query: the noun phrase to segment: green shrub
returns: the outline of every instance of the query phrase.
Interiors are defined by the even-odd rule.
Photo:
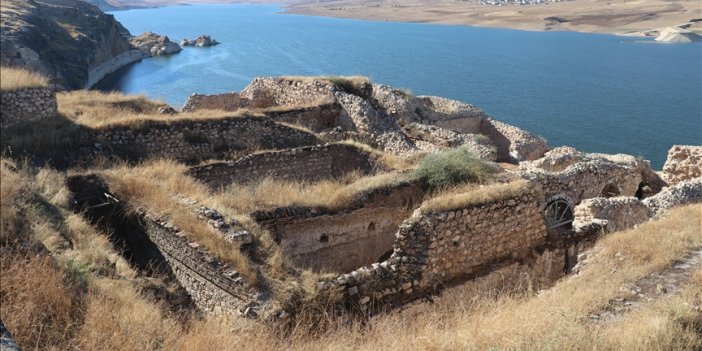
[[[434,190],[444,189],[451,186],[461,183],[469,182],[476,183],[483,183],[490,179],[493,174],[497,172],[497,167],[493,164],[482,160],[475,156],[466,147],[459,147],[428,155],[423,158],[413,173],[414,178],[421,182],[426,188]]]

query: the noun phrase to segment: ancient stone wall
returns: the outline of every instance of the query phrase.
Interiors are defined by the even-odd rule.
[[[144,229],[148,237],[159,249],[182,287],[187,291],[198,308],[209,313],[239,315],[251,304],[254,299],[241,278],[230,268],[218,261],[201,249],[197,243],[188,241],[187,234],[179,231],[176,227],[147,214],[141,213]]]
[[[582,224],[588,223],[594,220],[606,220],[606,230],[609,232],[615,232],[631,228],[640,224],[650,219],[652,210],[636,197],[621,197],[605,198],[599,197],[582,201],[574,210],[575,221],[573,226],[577,227]]]
[[[0,92],[0,122],[3,129],[48,119],[56,117],[57,107],[55,92],[49,88],[27,88],[15,90],[5,91]]]
[[[251,107],[264,108],[279,106],[293,106],[316,105],[324,101],[328,101],[333,98],[333,94],[337,89],[334,85],[322,79],[315,79],[262,77],[256,78],[239,94],[252,102]]]
[[[669,150],[667,159],[663,167],[663,179],[671,185],[674,185],[682,181],[690,180],[690,179],[702,177],[702,146],[676,145]]]
[[[308,107],[285,109],[270,109],[264,113],[277,122],[292,124],[300,126],[315,132],[320,132],[331,129],[338,126],[339,118],[342,112],[342,107],[337,103],[324,103]]]
[[[200,110],[214,110],[235,111],[247,105],[248,100],[244,99],[236,92],[232,92],[226,93],[208,95],[195,93],[189,96],[186,102],[182,108],[182,112],[190,112]]]
[[[276,211],[263,213],[255,213],[253,217],[270,231],[280,245],[284,254],[301,267],[337,272],[345,272],[379,261],[380,257],[392,251],[396,232],[399,224],[411,214],[421,201],[423,192],[419,186],[411,183],[404,183],[391,187],[377,190],[365,195],[352,207],[337,211],[326,211],[318,209],[280,209]]]
[[[497,160],[505,162],[517,162],[529,160],[535,160],[542,157],[548,150],[548,146],[545,140],[516,127],[495,120],[490,118],[483,118],[480,125],[480,134],[488,136],[497,147]]]
[[[233,183],[247,183],[256,182],[266,178],[307,181],[314,181],[324,179],[340,178],[354,171],[358,171],[365,175],[373,174],[377,170],[382,170],[382,166],[378,165],[370,155],[352,145],[340,144],[324,145],[252,154],[234,162],[215,163],[191,168],[190,175],[214,188],[225,187]]]
[[[131,160],[139,160],[153,158],[170,158],[186,162],[214,158],[223,158],[232,150],[251,150],[259,148],[278,149],[314,145],[320,142],[313,134],[276,123],[269,118],[259,117],[231,117],[219,119],[185,120],[170,122],[150,121],[134,126],[115,126],[82,132],[78,137],[77,144],[86,146],[81,154],[90,159],[102,155],[109,157],[115,156]]]
[[[621,164],[600,158],[595,158],[582,162],[572,164],[562,171],[556,172],[551,172],[538,168],[528,166],[519,172],[520,176],[540,185],[543,190],[543,199],[538,201],[544,205],[555,198],[562,198],[568,200],[571,205],[576,205],[584,199],[602,197],[608,194],[615,196],[634,196],[637,191],[642,180],[642,175],[636,165]]]
[[[644,199],[643,203],[651,209],[653,215],[657,215],[673,207],[693,203],[702,203],[702,178],[695,178],[690,180],[680,182],[676,185],[665,188],[659,193],[654,196]]]
[[[493,265],[515,260],[529,255],[529,251],[546,243],[546,228],[538,205],[542,196],[538,187],[526,188],[514,197],[490,202],[470,205],[463,208],[450,211],[422,213],[417,212],[412,217],[401,224],[395,238],[393,254],[388,260],[358,269],[321,284],[324,288],[341,288],[348,300],[356,302],[361,309],[368,311],[379,305],[399,305],[415,298],[420,295],[457,279],[477,276],[490,270]]]

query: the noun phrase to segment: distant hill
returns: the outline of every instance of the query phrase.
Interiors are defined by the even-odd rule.
[[[90,87],[106,75],[126,64],[141,59],[143,54],[131,47],[127,39],[130,35],[129,31],[116,21],[112,15],[106,14],[97,7],[87,2],[76,0],[12,0],[1,2],[1,33],[2,48],[0,54],[0,60],[3,65],[22,67],[41,73],[50,78],[50,83],[61,89],[74,89]]]

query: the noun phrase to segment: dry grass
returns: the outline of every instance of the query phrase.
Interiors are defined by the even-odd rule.
[[[51,257],[12,255],[4,252],[0,259],[1,266],[0,273],[0,298],[2,302],[0,306],[0,318],[12,332],[15,339],[25,350],[65,350],[70,343],[77,325],[81,322],[79,313],[80,293],[70,281],[64,278],[65,274],[55,263]]]
[[[159,107],[164,106],[163,102],[150,100],[143,96],[127,95],[115,92],[109,93],[81,90],[83,91],[61,92],[57,94],[58,112],[75,123],[91,128],[102,128],[110,126],[126,125],[135,128],[145,123],[152,122],[168,122],[190,120],[200,120],[219,119],[228,117],[261,116],[248,110],[241,110],[234,112],[229,112],[218,110],[207,110],[184,113],[179,113],[175,115],[162,114],[158,112]]]
[[[27,88],[39,88],[48,87],[48,79],[40,74],[23,69],[0,66],[0,91],[4,91],[17,90]]]
[[[169,344],[172,340],[177,339],[182,331],[182,326],[175,320],[166,316],[159,304],[144,299],[128,282],[109,279],[98,279],[93,282],[84,322],[76,338],[75,342],[80,350],[122,350],[126,351],[157,350],[166,350],[171,349]]]
[[[226,262],[232,264],[249,283],[256,285],[257,281],[256,271],[244,254],[239,251],[238,247],[219,236],[208,227],[205,222],[197,219],[197,214],[176,201],[174,194],[184,194],[200,203],[212,206],[230,217],[236,217],[236,213],[228,212],[211,201],[211,197],[206,186],[185,175],[187,166],[170,161],[161,160],[146,163],[137,167],[121,166],[104,172],[113,193],[134,208],[141,207],[148,209],[152,213],[168,218],[176,225],[209,250],[217,257]]]
[[[396,171],[408,170],[414,168],[419,160],[418,158],[399,157],[399,156],[386,151],[379,150],[367,144],[350,139],[340,142],[340,144],[350,145],[368,154],[380,164],[380,165],[389,170],[398,170]]]
[[[414,310],[379,317],[362,326],[336,324],[331,316],[322,317],[327,326],[305,320],[287,335],[261,324],[235,323],[226,319],[190,317],[185,325],[166,313],[160,303],[148,300],[121,274],[108,273],[95,267],[104,266],[110,255],[109,244],[95,238],[103,237],[79,217],[64,212],[59,227],[48,211],[32,209],[37,197],[61,208],[66,200],[61,174],[46,170],[27,170],[3,161],[3,218],[8,208],[19,207],[26,232],[36,236],[42,231],[52,232],[70,241],[74,247],[53,249],[51,257],[24,256],[2,246],[0,278],[0,316],[24,349],[61,350],[77,348],[83,350],[188,350],[233,349],[275,350],[286,349],[309,350],[377,350],[398,349],[465,350],[694,350],[702,348],[702,290],[702,271],[698,268],[678,295],[652,301],[607,323],[594,323],[588,316],[605,308],[610,300],[625,296],[620,287],[661,271],[692,250],[702,247],[701,204],[674,210],[661,220],[648,222],[635,229],[609,235],[601,239],[583,264],[580,273],[562,280],[549,290],[538,292],[526,285],[511,289],[481,290],[459,287],[450,289],[433,303],[419,306]],[[182,175],[184,166],[162,161],[140,167],[108,171],[107,175],[126,179],[122,185],[134,196],[157,202],[167,210],[172,201],[169,194],[160,191],[171,187],[216,208],[234,210],[219,203],[221,198],[212,196],[205,187]],[[285,286],[288,302],[303,305],[313,314],[323,314],[324,299],[315,299],[314,285],[316,276],[303,273],[297,281]],[[20,186],[8,186],[5,181],[14,175]],[[46,222],[45,230],[37,227]],[[83,288],[87,280],[90,290]]]
[[[444,211],[482,204],[501,200],[516,196],[528,186],[528,182],[521,180],[516,180],[508,183],[497,183],[486,185],[480,185],[470,184],[448,189],[443,191],[434,197],[426,201],[422,204],[421,209],[427,211]]]
[[[30,187],[25,178],[16,171],[16,165],[12,162],[3,158],[0,163],[0,242],[5,243],[17,240],[25,230],[26,225],[21,210],[23,205],[27,200],[27,189]]]
[[[293,207],[297,206],[306,207],[325,208],[331,210],[337,210],[352,205],[354,200],[361,194],[365,192],[399,183],[408,179],[407,175],[400,173],[386,173],[368,177],[360,177],[356,174],[351,174],[344,179],[336,180],[325,180],[311,183],[298,181],[284,181],[267,178],[257,183],[244,185],[235,184],[227,188],[217,196],[220,203],[227,207],[235,209],[238,213],[250,213],[257,210],[270,210],[281,207]]]

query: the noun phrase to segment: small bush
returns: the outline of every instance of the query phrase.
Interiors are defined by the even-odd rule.
[[[436,190],[445,189],[454,185],[467,182],[478,183],[484,183],[493,177],[491,176],[497,172],[497,167],[491,163],[481,160],[464,147],[460,147],[429,155],[423,158],[412,175],[428,189]]]

